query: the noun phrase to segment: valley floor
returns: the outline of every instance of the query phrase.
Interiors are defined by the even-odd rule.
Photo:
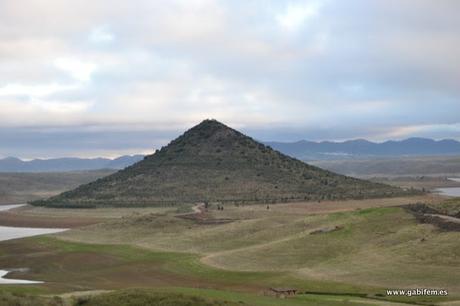
[[[271,205],[227,206],[219,211],[216,205],[183,208],[53,209],[26,206],[0,215],[0,225],[8,215],[7,220],[46,220],[46,224],[73,225],[76,219],[80,223],[70,230],[59,234],[6,241],[0,243],[0,268],[29,268],[7,275],[12,278],[42,280],[45,284],[22,286],[0,286],[0,306],[3,295],[27,295],[46,297],[62,295],[59,299],[63,302],[83,298],[92,306],[88,292],[101,292],[131,288],[146,288],[146,298],[158,298],[150,294],[179,294],[186,297],[199,295],[209,300],[212,305],[220,303],[247,305],[380,305],[417,304],[458,305],[460,298],[460,232],[443,230],[432,224],[422,223],[410,212],[400,206],[413,203],[425,203],[432,207],[440,207],[453,214],[459,209],[460,203],[434,195],[416,197],[366,200],[359,201],[295,203]],[[431,288],[448,289],[448,297],[419,296],[407,297],[391,297],[386,295],[386,289]],[[284,299],[275,298],[269,291],[273,288],[296,288],[300,294]],[[106,299],[116,299],[131,294],[129,290],[109,294]]]

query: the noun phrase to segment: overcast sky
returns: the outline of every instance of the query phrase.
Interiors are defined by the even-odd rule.
[[[379,141],[417,136],[460,139],[460,0],[381,0],[254,1],[176,0],[161,1],[145,0],[0,0],[0,157],[13,155],[24,158],[70,156],[115,156],[128,153],[149,153],[205,118],[214,118],[243,131],[260,140],[335,140],[363,138]]]

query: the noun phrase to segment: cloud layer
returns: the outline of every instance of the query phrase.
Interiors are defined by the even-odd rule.
[[[378,140],[416,136],[460,139],[460,60],[460,36],[459,1],[406,0],[370,1],[363,0],[259,1],[178,0],[166,1],[83,0],[75,2],[56,0],[3,0],[0,6],[0,155],[15,155],[24,157],[45,156],[114,154],[149,150],[162,144],[182,130],[206,118],[215,118],[248,132],[256,138],[270,140],[367,138]]]

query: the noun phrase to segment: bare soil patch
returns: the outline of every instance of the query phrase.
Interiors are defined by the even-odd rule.
[[[20,215],[16,213],[12,212],[2,212],[0,215],[0,226],[23,227],[46,228],[72,228],[84,226],[99,223],[105,220],[104,219],[90,218],[65,218],[43,217],[36,217]]]
[[[235,221],[235,219],[229,218],[215,218],[212,214],[208,213],[207,207],[206,209],[204,205],[205,204],[198,204],[193,207],[193,213],[191,213],[176,215],[176,217],[188,220],[192,220],[196,223],[206,225],[215,225],[229,223]]]

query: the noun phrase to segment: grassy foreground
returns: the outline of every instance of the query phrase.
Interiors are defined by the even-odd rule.
[[[148,289],[136,288],[138,289],[127,289],[108,292],[89,292],[58,295],[34,295],[22,293],[11,293],[4,290],[0,291],[0,305],[11,306],[11,305],[24,306],[82,306],[80,305],[95,306],[115,305],[122,306],[199,306],[224,305],[229,306],[244,305],[277,306],[281,305],[294,306],[303,306],[307,305],[324,306],[348,306],[359,305],[364,306],[379,305],[392,306],[419,305],[406,302],[400,303],[364,298],[358,296],[336,295],[312,294],[301,294],[288,299],[282,299],[259,295],[208,289],[199,289],[175,287],[170,288]]]
[[[126,288],[146,288],[136,292],[141,300],[145,299],[155,306],[154,299],[184,299],[186,305],[193,305],[194,295],[204,298],[199,303],[258,305],[396,305],[402,303],[431,305],[459,299],[460,261],[459,232],[444,232],[429,224],[418,224],[413,216],[400,207],[373,208],[323,214],[301,214],[295,204],[268,208],[264,206],[238,207],[226,206],[224,211],[211,210],[208,217],[234,220],[220,224],[203,224],[175,217],[169,212],[130,216],[60,234],[54,237],[46,236],[0,242],[0,268],[29,268],[29,271],[12,273],[11,277],[46,281],[43,285],[25,286],[1,286],[3,295],[28,294],[22,300],[35,299],[35,306],[45,295],[48,303],[87,303],[92,306],[103,298],[123,305],[122,301],[134,293]],[[449,297],[386,297],[385,288],[441,288],[449,290]],[[282,300],[265,295],[270,287],[293,287],[301,292],[297,296]],[[71,297],[65,293],[94,290],[117,290],[98,296],[85,296]]]
[[[27,266],[31,269],[27,272],[12,273],[11,277],[20,277],[47,281],[44,285],[22,286],[4,286],[0,292],[0,305],[24,305],[106,305],[100,302],[106,300],[118,305],[168,305],[169,301],[175,301],[176,305],[268,305],[305,305],[312,301],[316,305],[370,305],[379,302],[371,293],[368,299],[363,287],[358,287],[332,282],[314,282],[298,279],[281,272],[235,272],[216,269],[202,264],[194,254],[155,252],[128,246],[84,244],[61,241],[48,237],[36,237],[2,243],[2,252],[0,258],[0,265],[11,268]],[[280,283],[318,291],[323,288],[325,294],[303,294],[281,301],[275,297],[264,296],[263,291],[269,287]],[[97,296],[81,294],[74,295],[59,295],[67,292],[90,291],[97,289],[111,290],[138,287],[150,288],[139,291],[117,291],[104,295]],[[379,292],[378,288],[366,288],[368,292]],[[382,300],[381,305],[394,305]],[[129,299],[133,294],[138,295],[136,299]],[[201,301],[196,296],[205,297]]]
[[[214,216],[235,221],[216,225],[204,225],[166,215],[157,215],[128,218],[60,234],[59,238],[73,241],[99,243],[128,244],[160,252],[170,252],[193,253],[205,265],[228,271],[276,273],[282,273],[299,279],[320,282],[325,281],[362,286],[372,286],[382,288],[409,288],[418,287],[450,289],[451,295],[460,295],[460,258],[459,232],[442,231],[430,224],[419,224],[413,216],[402,208],[396,207],[362,209],[354,211],[309,215],[301,214],[287,207],[285,212],[272,208],[268,210],[263,206],[246,210],[238,208],[228,208],[222,212],[213,211]],[[277,275],[278,285],[283,287],[287,286],[284,279]],[[320,286],[311,290],[324,289]]]

